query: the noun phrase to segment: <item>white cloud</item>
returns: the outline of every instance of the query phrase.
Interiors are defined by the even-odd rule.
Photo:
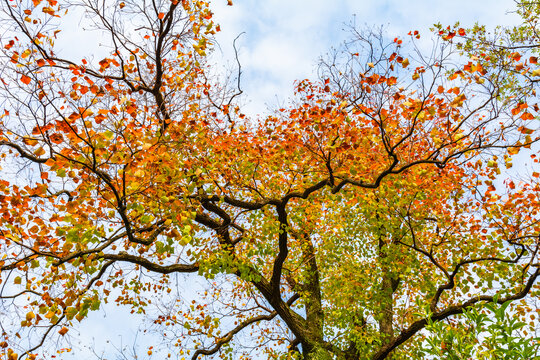
[[[459,19],[464,26],[471,26],[476,22],[490,26],[516,24],[519,19],[515,14],[507,14],[514,6],[514,2],[507,0],[473,1],[469,0],[441,1],[416,0],[410,1],[387,0],[379,1],[339,0],[332,1],[286,0],[257,1],[253,0],[237,0],[232,7],[226,5],[226,1],[215,1],[213,5],[217,22],[221,24],[222,31],[217,38],[223,51],[223,56],[229,60],[233,59],[232,44],[233,39],[242,32],[246,33],[239,42],[240,48],[240,60],[244,71],[243,84],[249,102],[248,113],[259,114],[266,109],[265,104],[273,104],[276,98],[283,100],[292,95],[292,84],[294,80],[313,77],[317,58],[324,53],[332,46],[336,46],[348,36],[343,27],[354,19],[357,25],[377,26],[384,25],[390,36],[405,36],[411,30],[420,30],[427,42],[430,36],[429,29],[436,22],[452,26]]]

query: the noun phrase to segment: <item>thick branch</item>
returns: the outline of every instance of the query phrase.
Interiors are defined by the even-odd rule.
[[[197,272],[199,268],[198,264],[183,264],[161,265],[152,262],[144,258],[122,252],[118,254],[105,254],[101,257],[104,259],[110,260],[127,262],[139,265],[148,270],[154,272],[163,274],[176,273],[190,273]]]
[[[279,251],[277,256],[274,261],[271,282],[272,292],[272,296],[275,301],[281,299],[280,289],[281,277],[282,273],[283,265],[288,255],[288,229],[287,216],[285,208],[285,204],[277,207],[278,216],[278,220],[280,224],[278,240],[278,245]]]
[[[521,299],[527,295],[540,275],[540,268],[537,268],[535,272],[531,275],[522,290],[513,295],[502,297],[486,295],[474,297],[461,304],[450,306],[439,312],[435,313],[428,317],[414,322],[408,328],[404,330],[395,338],[383,347],[373,355],[372,360],[384,360],[390,353],[390,352],[408,340],[426,326],[430,320],[434,322],[443,320],[453,315],[461,314],[469,307],[481,302],[496,302],[500,304]]]

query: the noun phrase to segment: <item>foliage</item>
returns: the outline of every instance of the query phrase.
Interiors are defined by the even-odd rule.
[[[506,311],[511,303],[507,302],[500,306],[492,304],[486,304],[484,311],[474,308],[466,310],[461,317],[465,318],[463,322],[446,325],[441,322],[429,324],[426,328],[430,333],[427,344],[422,356],[432,355],[439,359],[534,359],[540,357],[540,338],[529,338],[521,334],[520,331],[525,331],[527,324],[519,321],[516,317]]]
[[[461,315],[478,325],[475,329],[494,341],[525,343],[511,332],[521,323],[498,316],[510,302],[517,320],[537,311],[530,300],[539,294],[540,177],[535,149],[538,140],[537,61],[519,65],[519,52],[536,51],[539,40],[529,33],[511,41],[530,41],[521,49],[500,48],[483,37],[481,29],[439,29],[441,38],[430,55],[414,47],[418,33],[409,34],[417,56],[407,55],[401,38],[387,43],[381,34],[353,32],[353,39],[320,66],[320,79],[299,81],[291,104],[259,120],[244,115],[236,99],[241,95],[239,73],[234,85],[211,76],[213,68],[206,59],[218,29],[206,2],[198,0],[122,1],[87,0],[81,4],[110,39],[111,53],[98,62],[90,58],[79,61],[63,58],[54,47],[59,23],[75,5],[57,0],[4,1],[5,33],[3,37],[0,142],[3,166],[27,171],[28,178],[4,176],[0,183],[0,272],[2,307],[13,323],[5,326],[4,341],[0,343],[5,359],[36,358],[44,343],[69,337],[69,330],[108,300],[148,315],[178,357],[250,358],[253,354],[238,340],[247,335],[259,354],[278,359],[405,359],[424,351],[437,356],[440,343],[455,335],[459,351],[467,351],[469,336],[458,328],[442,333],[445,321],[458,321]],[[187,296],[188,288],[178,286],[177,275],[208,280],[199,295]],[[508,169],[525,157],[534,170],[512,176]],[[485,318],[480,309],[489,309],[496,318]],[[537,19],[524,13],[525,22]]]

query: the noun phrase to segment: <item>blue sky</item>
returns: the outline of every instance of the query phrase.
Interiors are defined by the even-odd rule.
[[[266,113],[267,105],[271,107],[291,96],[294,80],[313,77],[317,59],[333,45],[337,45],[347,37],[343,26],[354,19],[359,26],[376,26],[385,25],[389,36],[405,36],[411,30],[420,30],[427,47],[430,41],[429,27],[434,23],[453,24],[459,20],[465,28],[477,22],[490,26],[515,24],[518,20],[515,14],[507,14],[515,8],[512,0],[456,0],[448,1],[409,0],[405,1],[389,0],[332,0],[234,0],[234,6],[226,6],[227,0],[215,0],[212,5],[216,20],[221,24],[222,32],[217,36],[220,46],[215,55],[216,61],[227,60],[233,63],[232,41],[239,33],[246,32],[239,41],[239,58],[244,72],[242,85],[246,95],[247,113],[253,115]],[[130,347],[135,341],[141,346],[139,355],[145,358],[144,346],[156,340],[146,335],[135,336],[140,319],[129,314],[129,309],[121,309],[109,304],[104,310],[93,313],[78,329],[81,338],[77,340],[77,331],[69,331],[74,335],[73,344],[76,348],[78,341],[89,345],[93,342],[97,353],[111,354],[106,359],[116,359],[114,347],[107,343],[107,339],[119,349],[122,344]],[[70,41],[86,45],[85,36],[81,32],[70,29],[61,41],[70,53],[84,53],[89,48],[73,47]],[[96,358],[89,353],[85,356],[76,351],[73,355],[63,355],[64,359]]]
[[[221,25],[222,31],[217,38],[225,59],[233,60],[232,41],[238,34],[245,32],[238,42],[240,59],[243,70],[243,86],[249,102],[247,112],[253,115],[264,113],[267,105],[274,106],[278,100],[284,100],[291,95],[294,80],[312,77],[316,62],[321,55],[347,38],[348,34],[343,29],[353,20],[361,27],[374,27],[385,26],[389,36],[405,36],[411,30],[419,30],[423,36],[423,41],[428,47],[431,35],[429,29],[433,24],[439,22],[445,25],[453,24],[458,20],[464,27],[471,26],[476,22],[490,26],[515,24],[519,19],[515,14],[510,13],[514,8],[514,2],[510,0],[454,0],[450,1],[430,0],[409,0],[405,1],[391,0],[336,0],[332,1],[322,0],[235,0],[233,6],[227,6],[225,0],[213,1],[215,18]]]

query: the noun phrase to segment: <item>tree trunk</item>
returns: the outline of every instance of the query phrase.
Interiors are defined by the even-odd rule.
[[[334,354],[329,351],[321,346],[319,345],[303,345],[303,354],[304,360],[333,360],[334,358]]]

